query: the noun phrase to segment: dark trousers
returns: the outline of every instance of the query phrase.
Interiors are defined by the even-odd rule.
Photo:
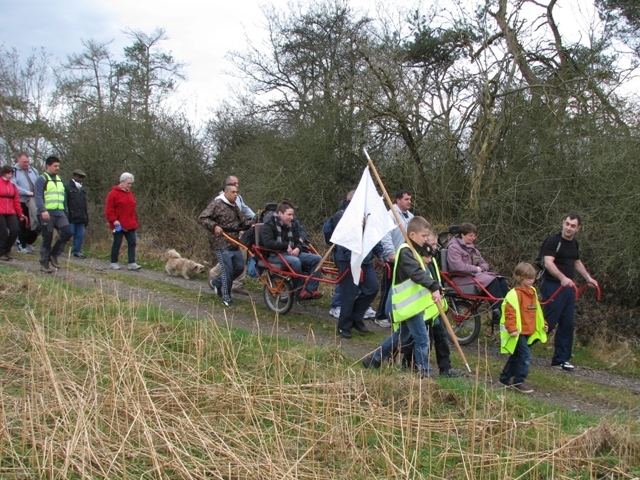
[[[544,307],[544,315],[549,327],[549,333],[557,328],[554,342],[555,350],[552,359],[552,365],[558,365],[564,362],[568,362],[572,355],[572,349],[574,334],[575,298],[575,292],[573,288],[563,288],[555,298]],[[543,301],[548,300],[562,285],[558,282],[544,280],[540,288]]]
[[[485,287],[488,292],[494,297],[503,299],[509,291],[509,288],[505,278],[499,277],[493,280],[490,284]],[[500,310],[502,303],[502,299],[491,306],[493,310]]]
[[[381,280],[380,295],[380,299],[376,313],[376,319],[384,319],[388,318],[385,309],[386,304],[392,282],[392,276],[394,264],[393,262],[385,262],[385,263]]]
[[[433,343],[436,355],[437,364],[440,372],[445,372],[451,369],[450,351],[449,342],[449,335],[441,319],[437,317],[434,322],[428,322],[429,330],[429,336]]]
[[[31,230],[31,227],[25,227],[23,223],[19,221],[19,227],[18,238],[20,245],[24,248],[28,245],[32,245],[37,240],[38,234],[38,230]],[[25,216],[29,217],[29,211],[26,203],[21,203],[22,212]]]
[[[523,383],[528,375],[531,355],[530,348],[528,344],[529,335],[520,335],[513,354],[509,356],[506,364],[500,376],[500,382],[506,385],[510,383],[517,384]]]
[[[362,264],[362,276],[359,284],[354,284],[352,275],[349,272],[340,283],[341,308],[338,323],[338,327],[344,331],[350,331],[355,324],[363,323],[364,314],[371,304],[377,294],[379,286],[375,269],[374,264]],[[342,275],[346,270],[350,268],[350,262],[346,261],[338,261],[339,275]]]
[[[18,220],[16,215],[0,215],[0,256],[10,253],[12,247],[18,235]]]
[[[220,291],[223,300],[230,301],[231,297],[232,282],[244,272],[244,256],[240,250],[215,250],[216,256],[221,267],[221,276],[212,280],[212,284]]]
[[[61,255],[68,241],[72,237],[68,221],[66,216],[54,216],[50,214],[50,219],[45,222],[39,214],[39,221],[41,226],[42,240],[40,251],[40,263],[47,267],[51,257],[57,257]],[[57,230],[58,234],[55,244],[51,247],[53,239],[54,229]]]
[[[110,258],[111,263],[118,263],[118,258],[123,238],[123,237],[127,240],[128,250],[127,248],[128,256],[128,263],[136,263],[136,230],[121,230],[113,232],[113,241]]]

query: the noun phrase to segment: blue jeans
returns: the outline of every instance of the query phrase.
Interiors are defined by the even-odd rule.
[[[73,242],[72,254],[81,254],[82,247],[85,231],[86,223],[70,223],[69,225],[71,233],[74,237]]]
[[[212,280],[212,284],[220,291],[223,300],[227,301],[231,301],[231,290],[233,280],[239,276],[244,272],[244,257],[242,251],[238,250],[215,250],[216,256],[221,267],[221,276],[218,277]]]
[[[313,271],[322,260],[321,256],[314,254],[300,252],[298,256],[287,255],[285,254],[282,255],[295,273],[302,274],[302,273],[309,274]],[[299,296],[301,291],[300,288],[304,283],[304,278],[293,278],[293,286]],[[310,280],[304,289],[311,292],[317,291],[319,282],[316,280]],[[322,273],[320,269],[312,276],[315,278],[320,278]]]
[[[504,384],[510,383],[513,377],[513,384],[520,384],[524,382],[529,372],[529,368],[531,356],[530,348],[528,343],[529,335],[520,335],[513,354],[509,356],[506,364],[500,376],[500,382]]]
[[[340,296],[341,306],[340,315],[338,321],[338,326],[341,330],[350,331],[354,324],[362,322],[366,311],[377,294],[379,286],[376,273],[373,264],[362,264],[362,279],[358,285],[354,284],[352,274],[348,273],[339,284],[340,288]],[[339,275],[350,268],[350,261],[338,261]]]
[[[429,376],[429,340],[427,328],[422,313],[401,322],[399,328],[383,342],[377,350],[373,353],[373,358],[381,363],[399,350],[401,345],[414,341],[414,353],[415,363],[421,373],[421,376]]]
[[[126,238],[128,247],[128,263],[135,263],[136,261],[135,257],[136,253],[136,229],[126,231],[124,230],[113,232],[113,241],[110,258],[112,263],[118,263],[119,251],[122,243],[123,237]]]
[[[552,359],[552,365],[558,365],[564,362],[568,362],[572,355],[572,349],[574,334],[575,292],[573,288],[563,288],[555,298],[544,307],[544,315],[549,327],[549,332],[551,332],[557,327],[554,343],[555,349]],[[562,285],[558,282],[544,280],[541,286],[541,293],[544,302],[550,298],[558,289]]]

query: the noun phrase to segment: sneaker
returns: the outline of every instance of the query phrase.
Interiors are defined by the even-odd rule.
[[[111,263],[110,266],[111,269],[116,270],[120,270],[121,268],[118,263]]]
[[[511,387],[518,392],[526,394],[529,394],[534,393],[534,390],[523,383],[519,383],[517,384],[512,384]]]
[[[552,367],[559,368],[566,371],[571,371],[575,370],[576,367],[568,362],[561,362],[563,363],[556,364],[552,364]]]
[[[354,322],[353,328],[360,333],[365,334],[371,333],[371,332],[362,321],[358,322]]]
[[[331,308],[329,312],[329,315],[335,318],[339,318],[340,314],[341,307],[333,307],[335,308]]]
[[[41,263],[40,271],[43,273],[47,273],[50,274],[56,272],[56,269],[49,267],[49,264],[43,264]]]
[[[31,254],[35,254],[36,253],[35,250],[32,245],[28,244],[23,250],[25,250],[27,251],[23,253]]]
[[[58,257],[52,256],[50,256],[50,260],[51,266],[52,266],[57,269],[61,268],[60,267],[60,265],[58,262]]]
[[[87,257],[85,256],[81,253],[74,253],[73,256],[74,257],[81,259],[85,259]]]
[[[366,310],[366,311],[363,318],[366,319],[370,319],[376,317],[377,312],[370,307]]]
[[[136,263],[135,262],[133,263],[129,263],[127,267],[128,270],[132,270],[136,271],[141,269],[142,267]]]
[[[224,299],[222,299],[222,304],[226,307],[231,307],[233,306],[233,302],[230,298],[226,300]]]
[[[452,368],[448,368],[450,369],[440,371],[440,376],[442,377],[449,378],[463,377],[465,374],[463,371]]]
[[[208,284],[209,284],[210,287],[216,295],[221,296],[221,293],[217,287],[213,282],[213,280],[209,280]]]
[[[352,337],[352,335],[350,331],[349,330],[345,330],[338,328],[337,331],[338,334],[342,337],[346,339],[351,339]]]
[[[390,328],[391,326],[390,322],[385,318],[376,318],[375,320],[374,318],[374,323],[379,326],[385,328]]]
[[[369,355],[368,355],[362,359],[362,364],[364,368],[380,368],[381,364],[382,363],[371,354]]]

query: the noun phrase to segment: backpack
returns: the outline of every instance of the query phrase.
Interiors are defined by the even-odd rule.
[[[538,279],[542,277],[546,271],[546,266],[545,268],[544,260],[543,249],[546,242],[549,237],[547,237],[542,243],[539,249],[538,256],[534,262],[534,266],[538,268],[539,272],[536,278]],[[561,239],[562,241],[561,231],[557,234],[551,235],[549,236],[560,235],[559,241],[557,246],[555,250],[556,254],[558,252],[562,244]]]
[[[344,210],[340,210],[328,219],[323,226],[323,237],[327,246],[333,244],[330,240],[333,233],[338,222],[337,222],[336,218],[339,220],[344,212]]]

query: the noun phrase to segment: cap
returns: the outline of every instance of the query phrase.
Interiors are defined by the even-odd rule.
[[[72,172],[72,175],[83,177],[85,177],[87,176],[85,172],[79,169],[77,169]]]

